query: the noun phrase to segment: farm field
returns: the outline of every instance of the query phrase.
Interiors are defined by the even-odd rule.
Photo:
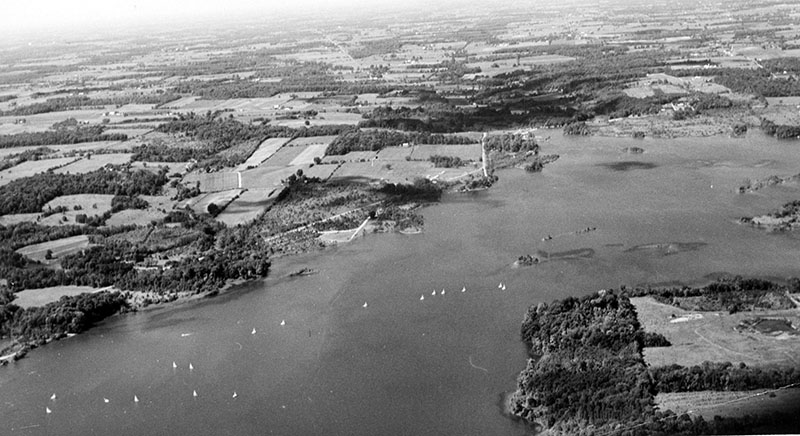
[[[128,225],[146,226],[151,224],[151,222],[163,219],[167,214],[161,211],[150,208],[142,210],[138,209],[128,209],[120,211],[114,214],[106,220],[106,225],[111,227],[115,226]]]
[[[195,172],[186,175],[183,179],[183,183],[188,186],[194,186],[198,181],[200,184],[200,190],[203,192],[214,192],[239,188],[239,175],[234,172],[201,173]]]
[[[412,147],[393,146],[384,148],[378,152],[379,160],[384,161],[389,161],[398,160],[398,161],[410,159],[413,151]]]
[[[297,169],[290,167],[279,168],[260,166],[262,167],[241,172],[242,182],[242,188],[247,189],[272,189],[281,186],[281,180],[285,179],[296,172]]]
[[[326,156],[321,160],[325,163],[346,162],[359,162],[363,161],[367,162],[373,160],[378,154],[378,152],[372,151],[352,151],[342,155],[330,155]]]
[[[435,168],[431,162],[409,161],[393,161],[389,163],[377,161],[373,164],[369,162],[347,162],[343,164],[336,170],[331,178],[333,180],[351,179],[358,180],[382,180],[393,183],[411,183],[417,178],[426,178],[444,180],[448,180],[465,175],[475,169],[469,167],[457,168]]]
[[[75,157],[63,157],[65,158],[42,159],[35,161],[27,161],[6,170],[0,171],[0,186],[5,185],[14,180],[31,176],[35,174],[46,172],[47,170],[61,167],[80,159]]]
[[[176,207],[182,209],[188,206],[198,214],[208,213],[208,206],[213,203],[219,208],[222,209],[242,193],[242,189],[233,189],[231,190],[214,192],[189,199],[179,203]]]
[[[97,289],[85,286],[58,286],[36,289],[29,289],[21,291],[15,294],[16,296],[14,303],[22,308],[39,307],[58,300],[64,296],[74,296],[86,293],[91,293],[98,292],[102,289]]]
[[[53,172],[63,174],[68,173],[77,174],[90,172],[99,169],[108,165],[121,165],[130,162],[132,154],[124,153],[118,153],[114,154],[93,154],[90,158],[84,157],[70,164],[60,167]]]
[[[416,145],[412,148],[411,157],[412,160],[428,160],[432,155],[459,157],[461,160],[479,162],[482,156],[480,144],[452,145],[424,145]]]
[[[69,237],[37,244],[29,245],[15,251],[35,261],[46,262],[45,255],[49,249],[52,253],[53,257],[56,258],[77,252],[90,246],[88,235],[79,235],[77,236]]]
[[[224,209],[216,218],[230,228],[240,224],[245,224],[255,219],[268,207],[272,204],[282,189],[280,187],[273,189],[249,189],[243,192]]]
[[[800,336],[773,336],[761,334],[738,332],[734,329],[741,321],[758,317],[777,317],[789,319],[796,325],[800,324],[800,314],[795,310],[744,312],[730,314],[723,312],[688,312],[676,307],[659,303],[649,297],[631,298],[635,306],[644,330],[664,335],[673,345],[669,347],[644,348],[645,361],[652,366],[661,366],[675,364],[686,366],[698,365],[705,361],[720,362],[743,362],[750,366],[781,364],[796,364],[800,359]]]
[[[280,149],[268,159],[262,163],[262,167],[274,167],[276,168],[288,166],[299,156],[304,152],[305,148],[304,146],[292,146],[292,143],[290,143]]]
[[[256,167],[269,158],[282,148],[286,143],[290,141],[290,138],[268,138],[262,142],[253,154],[243,163],[236,168],[236,171],[243,171],[251,167]]]

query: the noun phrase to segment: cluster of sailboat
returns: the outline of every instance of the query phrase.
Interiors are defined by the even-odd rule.
[[[440,291],[439,291],[438,295],[443,296],[446,294],[446,289],[444,288]],[[431,294],[431,296],[436,296],[438,291],[434,290],[433,290]],[[459,291],[463,293],[467,291],[466,287],[462,287],[461,291]],[[425,299],[425,294],[421,294],[420,299],[421,301]]]

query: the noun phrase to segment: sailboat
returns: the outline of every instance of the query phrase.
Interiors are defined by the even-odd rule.
[[[506,290],[506,286],[504,283],[502,286],[502,290]]]
[[[176,369],[177,367],[177,365],[175,361],[173,361],[172,365],[173,369]]]
[[[50,398],[52,401],[55,401],[57,397],[55,393],[54,392]]]
[[[436,291],[434,290],[431,295],[434,296],[436,295]]]
[[[366,308],[368,307],[368,303],[366,302],[365,302],[362,307]]]
[[[135,394],[134,397],[134,402],[137,403],[139,402],[139,400],[137,396]]]
[[[461,291],[462,293],[466,291],[466,288],[464,287],[463,286]]]
[[[440,295],[444,295],[445,294],[445,290],[444,287],[440,293]]]
[[[256,333],[256,329],[254,327],[251,333],[253,335],[257,334]]]
[[[46,412],[47,414],[51,414],[52,413],[51,409],[48,408],[50,407],[46,407]]]
[[[420,300],[424,300],[424,295],[425,294],[421,295]]]
[[[198,397],[198,395],[196,391],[197,390],[193,390],[193,396],[194,398]]]
[[[194,368],[192,364],[193,363],[189,363],[189,369],[191,372]]]
[[[285,320],[282,320],[280,324],[282,326],[286,325],[285,324]]]
[[[503,284],[502,282],[498,285],[498,289],[502,289],[503,288]]]
[[[110,401],[110,400],[104,397],[103,399],[104,403],[109,403]]]
[[[237,396],[238,396],[236,392],[234,390],[232,397],[233,398],[237,398]]]

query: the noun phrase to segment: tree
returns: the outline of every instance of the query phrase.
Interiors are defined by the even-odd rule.
[[[209,203],[207,207],[207,210],[210,215],[215,216],[218,214],[219,214],[220,210],[218,206],[217,205],[213,203]]]

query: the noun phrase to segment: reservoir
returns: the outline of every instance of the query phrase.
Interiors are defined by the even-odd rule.
[[[526,351],[519,339],[519,327],[528,305],[623,285],[701,283],[724,274],[784,278],[800,275],[800,239],[792,233],[772,233],[738,224],[738,218],[771,212],[787,201],[799,199],[798,185],[769,186],[749,195],[735,192],[746,180],[800,173],[800,151],[796,142],[778,141],[756,132],[738,140],[724,137],[671,139],[587,138],[563,137],[559,131],[541,131],[543,153],[562,156],[538,174],[505,169],[492,189],[472,194],[447,194],[439,204],[424,208],[425,228],[421,235],[371,234],[339,247],[275,261],[269,279],[244,285],[215,298],[166,306],[114,317],[84,334],[36,349],[24,359],[0,370],[0,435],[140,435],[145,434],[206,435],[522,435],[528,430],[501,414],[501,396],[515,387],[516,376],[525,365]],[[523,254],[538,255],[543,263],[517,269],[511,264]],[[300,268],[313,268],[317,275],[288,277]],[[643,147],[643,154],[624,153],[626,147]]]

